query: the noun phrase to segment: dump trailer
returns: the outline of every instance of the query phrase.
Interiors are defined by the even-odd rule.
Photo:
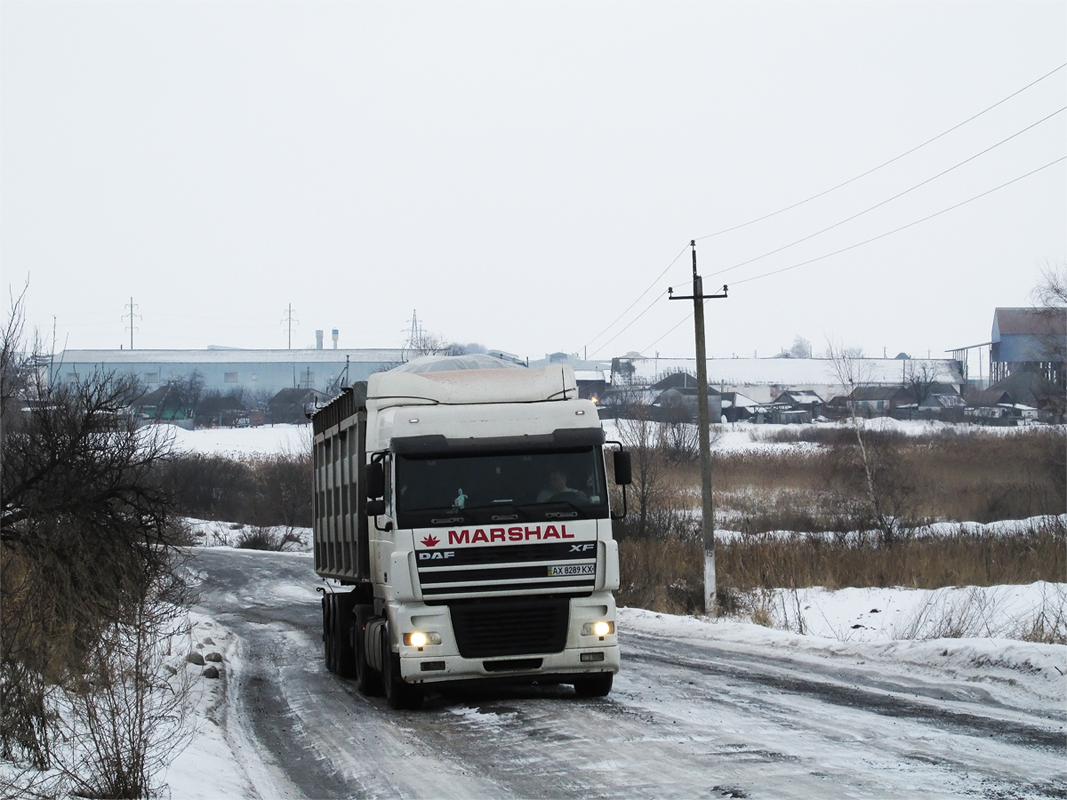
[[[327,669],[344,677],[354,677],[362,694],[385,694],[392,708],[418,708],[428,687],[445,688],[473,680],[572,684],[580,696],[606,696],[620,662],[612,591],[619,587],[618,549],[612,533],[605,451],[611,453],[615,483],[629,484],[630,455],[605,439],[594,402],[579,398],[573,371],[567,364],[531,369],[485,356],[422,357],[351,386],[314,413],[314,565],[322,579],[323,637]]]

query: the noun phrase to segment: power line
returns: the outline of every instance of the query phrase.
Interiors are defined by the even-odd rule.
[[[685,245],[668,265],[638,297],[614,320],[599,333],[586,343],[583,349],[587,350],[590,345],[602,336],[609,330],[631,310],[656,284],[687,250],[689,245]],[[604,343],[594,354],[616,338],[620,334],[616,334],[616,336]]]
[[[1033,175],[1067,159],[1067,155],[1061,157],[1045,165],[954,205],[941,210],[890,231],[827,254],[802,262],[755,276],[732,282],[731,285],[735,286],[777,274],[826,259],[889,236],[958,208]]]
[[[851,216],[837,222],[827,227],[763,254],[718,271],[707,277],[711,277],[725,273],[775,254],[820,235],[864,215],[901,197],[953,171],[1039,125],[1066,111],[1067,107],[1063,107],[1040,120],[935,175],[895,195]]]
[[[610,339],[606,341],[598,348],[593,353],[594,356],[617,338],[636,322],[665,296],[666,293],[661,293],[639,314],[625,326],[621,329]]]
[[[775,211],[728,228],[696,238],[696,241],[714,237],[752,225],[798,207],[846,186],[871,174],[917,151],[978,118],[1063,69],[1067,66],[1065,62],[1049,72],[988,107],[928,140],[856,176],[807,198]]]
[[[687,321],[692,318],[694,312],[691,312],[657,339],[644,348],[644,352],[648,352],[663,339]]]
[[[731,282],[731,287],[778,274],[811,264],[857,248],[904,230],[956,209],[1038,173],[1066,160],[1067,156],[1061,157],[1029,172],[956,204],[882,234],[809,260],[740,280]],[[692,313],[677,323],[645,348],[646,352],[692,317]]]
[[[846,186],[892,164],[934,142],[982,116],[1067,67],[1067,63],[1064,63],[975,114],[916,146],[852,178],[809,197],[773,212],[734,226],[695,238],[696,241],[714,237],[763,221],[800,206]],[[841,221],[830,227],[771,252],[713,274],[717,275],[780,251],[818,235],[853,219],[910,192],[1015,137],[1066,109],[1061,109],[1053,114],[1014,134],[1006,139],[929,179],[860,213]],[[594,342],[604,335],[633,309],[655,286],[685,252],[689,245],[685,245],[668,265],[638,297],[616,318],[585,345],[585,351]],[[919,223],[1004,187],[1015,181],[1010,182],[954,206],[883,235],[852,246],[856,247]],[[611,338],[594,351],[594,355],[613,341],[642,316],[662,297],[660,296],[649,306]],[[837,254],[833,253],[784,269],[790,269]],[[762,276],[757,276],[734,283],[748,282]],[[673,328],[653,343],[654,344],[671,332]],[[1014,180],[1020,180],[1034,173],[1029,173]],[[850,248],[846,248],[838,252],[844,252]],[[1042,169],[1057,162],[1053,162]]]

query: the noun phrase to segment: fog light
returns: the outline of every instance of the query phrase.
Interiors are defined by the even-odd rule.
[[[586,623],[582,626],[581,634],[588,636],[596,636],[602,638],[614,632],[614,626],[613,622],[605,621],[596,621],[598,622]]]
[[[411,632],[404,635],[403,640],[405,645],[414,647],[421,648],[429,644],[441,644],[441,638],[439,634],[435,632]]]
[[[592,662],[599,662],[604,660],[604,653],[601,651],[580,653],[580,661],[585,663]]]

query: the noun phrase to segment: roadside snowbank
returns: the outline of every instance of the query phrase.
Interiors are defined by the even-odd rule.
[[[753,594],[755,602],[771,620],[774,627],[821,638],[859,642],[977,638],[1004,640],[1033,639],[1067,639],[1067,583],[1037,582],[1027,585],[947,587],[934,590],[902,588],[844,588],[832,591],[819,587],[777,590]]]
[[[661,614],[640,609],[621,608],[618,614],[618,624],[623,642],[627,630],[658,636],[713,643],[717,647],[740,652],[758,648],[787,652],[790,658],[822,663],[834,659],[858,664],[875,663],[888,675],[908,673],[972,683],[1007,703],[1014,703],[1026,708],[1061,707],[1067,702],[1067,645],[1035,643],[999,638],[941,638],[922,641],[894,640],[886,636],[872,640],[853,639],[845,641],[772,629],[730,619],[717,619]],[[846,608],[846,604],[828,603],[824,623],[831,629],[844,628],[855,613],[854,608],[835,619],[832,614]],[[901,596],[910,590],[886,590],[878,599],[886,608],[905,604]],[[1056,584],[1061,592],[1067,591],[1067,585]],[[841,590],[846,593],[867,590]]]

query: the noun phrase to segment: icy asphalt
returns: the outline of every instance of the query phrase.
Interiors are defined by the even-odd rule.
[[[833,648],[790,646],[786,635],[716,636],[716,626],[695,627],[647,612],[622,610],[619,621],[624,664],[609,698],[576,699],[569,687],[515,688],[430,696],[421,712],[393,712],[382,699],[361,697],[353,684],[326,672],[322,659],[320,611],[310,556],[212,548],[194,551],[193,565],[202,575],[197,613],[213,621],[212,633],[225,649],[224,697],[214,715],[239,780],[233,789],[247,797],[366,798],[699,797],[790,798],[1067,797],[1067,714],[1056,666],[1050,691],[1021,691],[1039,665],[1024,659],[982,670],[942,669],[896,657],[884,647],[856,645]],[[203,790],[210,793],[213,779],[205,772]]]

